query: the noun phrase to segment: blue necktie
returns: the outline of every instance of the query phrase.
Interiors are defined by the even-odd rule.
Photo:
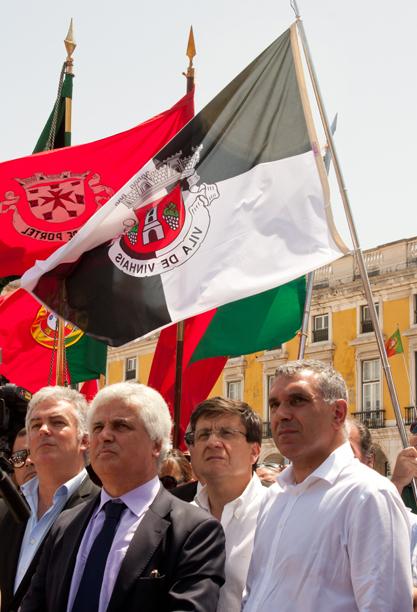
[[[103,507],[105,514],[105,520],[101,530],[98,534],[93,543],[88,556],[72,608],[72,612],[96,612],[98,609],[103,577],[108,556],[121,515],[126,506],[123,502],[108,501]]]

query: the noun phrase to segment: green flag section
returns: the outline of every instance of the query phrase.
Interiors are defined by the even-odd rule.
[[[216,311],[204,335],[201,339],[192,356],[190,362],[196,361],[210,357],[221,356],[233,357],[255,352],[261,350],[270,350],[295,336],[300,328],[305,300],[305,278],[303,277],[292,282],[272,290],[219,307]]]
[[[197,404],[207,398],[223,369],[228,357],[251,353],[262,350],[275,348],[284,342],[294,337],[301,325],[305,300],[305,278],[303,277],[278,288],[226,305],[185,320],[182,373],[181,414],[180,429],[181,440],[189,422],[190,415]],[[161,330],[156,349],[148,383],[162,394],[172,411],[174,405],[176,352],[176,325]]]
[[[403,347],[400,332],[398,328],[387,340],[385,344],[386,351],[388,358],[396,354],[403,353]]]
[[[22,277],[23,286],[39,297],[41,301],[91,335],[115,347],[168,325],[285,284],[342,256],[347,250],[336,230],[331,213],[328,182],[306,97],[296,31],[294,26],[275,41],[221,92],[124,185],[85,225],[79,233],[45,262],[38,262]],[[58,300],[61,280],[65,282],[67,301],[61,306]]]
[[[66,114],[66,99],[72,100],[73,78],[73,74],[65,74],[60,96],[57,100],[51,113],[45,125],[33,151],[35,153],[51,149],[57,149],[71,145],[71,133],[70,129],[71,121],[71,117]]]
[[[56,317],[21,288],[5,297],[0,297],[0,345],[2,349],[2,362],[0,366],[0,373],[11,382],[24,387],[33,393],[45,385],[56,383],[56,360],[55,339]],[[65,345],[69,383],[75,383],[98,378],[106,372],[106,345],[87,337],[83,332],[67,322],[65,328]]]

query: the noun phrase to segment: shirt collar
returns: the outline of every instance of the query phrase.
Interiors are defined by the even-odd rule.
[[[69,480],[58,487],[55,492],[53,498],[53,504],[59,496],[66,496],[66,500],[73,494],[87,476],[87,472],[84,467],[79,473]],[[38,500],[39,480],[37,476],[22,485],[21,489],[25,497],[28,502],[33,514],[37,513]]]
[[[254,472],[248,484],[240,496],[225,504],[223,512],[227,509],[235,516],[238,518],[240,514],[241,508],[245,506],[260,489],[263,490],[263,486],[258,476]],[[202,508],[209,512],[210,512],[210,507],[207,489],[207,485],[204,485],[195,497],[196,503]]]
[[[94,515],[96,517],[106,502],[110,501],[119,500],[123,501],[132,513],[138,517],[142,514],[144,509],[150,506],[159,491],[161,484],[157,475],[153,479],[137,487],[118,497],[112,497],[102,488],[101,492],[100,503]]]
[[[350,463],[355,459],[350,443],[347,441],[332,452],[322,464],[314,471],[300,484],[305,486],[313,480],[321,479],[327,481],[331,486],[335,482],[341,471]],[[291,464],[277,476],[277,481],[280,486],[285,488],[296,484],[294,479],[293,466]]]

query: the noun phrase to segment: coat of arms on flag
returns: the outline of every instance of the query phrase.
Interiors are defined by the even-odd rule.
[[[20,235],[46,242],[67,242],[96,210],[114,193],[112,189],[100,184],[100,178],[98,174],[89,170],[82,173],[68,172],[63,172],[57,175],[49,175],[40,172],[25,178],[15,178],[16,191],[9,190],[5,193],[4,200],[0,200],[0,215],[13,211],[13,226]]]
[[[132,183],[132,189],[142,197],[144,205],[132,210],[132,216],[124,220],[125,234],[121,237],[116,239],[109,250],[109,258],[121,271],[132,276],[141,277],[161,274],[184,263],[195,253],[203,242],[210,226],[210,215],[209,208],[213,200],[219,198],[219,192],[216,185],[198,184],[199,178],[194,168],[199,159],[199,154],[201,147],[197,147],[193,154],[184,159],[178,154],[159,164],[155,170],[147,170],[139,174]],[[171,188],[167,194],[147,204],[148,200],[157,194]],[[185,205],[183,195],[188,195]],[[121,201],[126,203],[122,196]]]

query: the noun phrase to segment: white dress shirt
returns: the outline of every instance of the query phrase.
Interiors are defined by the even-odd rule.
[[[69,612],[72,608],[88,556],[93,543],[104,523],[105,513],[101,511],[106,502],[112,500],[121,500],[127,507],[123,512],[115,534],[107,560],[101,589],[98,612],[103,612],[107,609],[120,568],[130,543],[145,513],[155,498],[161,486],[159,478],[157,477],[117,498],[112,498],[102,488],[100,502],[89,522],[81,542],[75,565],[69,594],[67,610]]]
[[[410,555],[410,528],[407,511],[397,491],[390,481],[356,460],[348,442],[334,451],[320,466],[301,483],[295,484],[292,465],[288,467],[277,477],[277,483],[269,489],[259,514],[252,559],[248,575],[247,588],[243,608],[244,612],[371,612],[410,612],[412,608],[412,585]]]
[[[258,477],[255,473],[241,496],[233,500],[224,506],[221,518],[221,523],[225,534],[226,544],[225,583],[221,589],[217,608],[217,612],[240,612],[242,596],[246,580],[253,547],[253,542],[258,512],[267,490],[262,484]],[[210,507],[206,487],[203,487],[196,496],[194,503],[210,513]]]

